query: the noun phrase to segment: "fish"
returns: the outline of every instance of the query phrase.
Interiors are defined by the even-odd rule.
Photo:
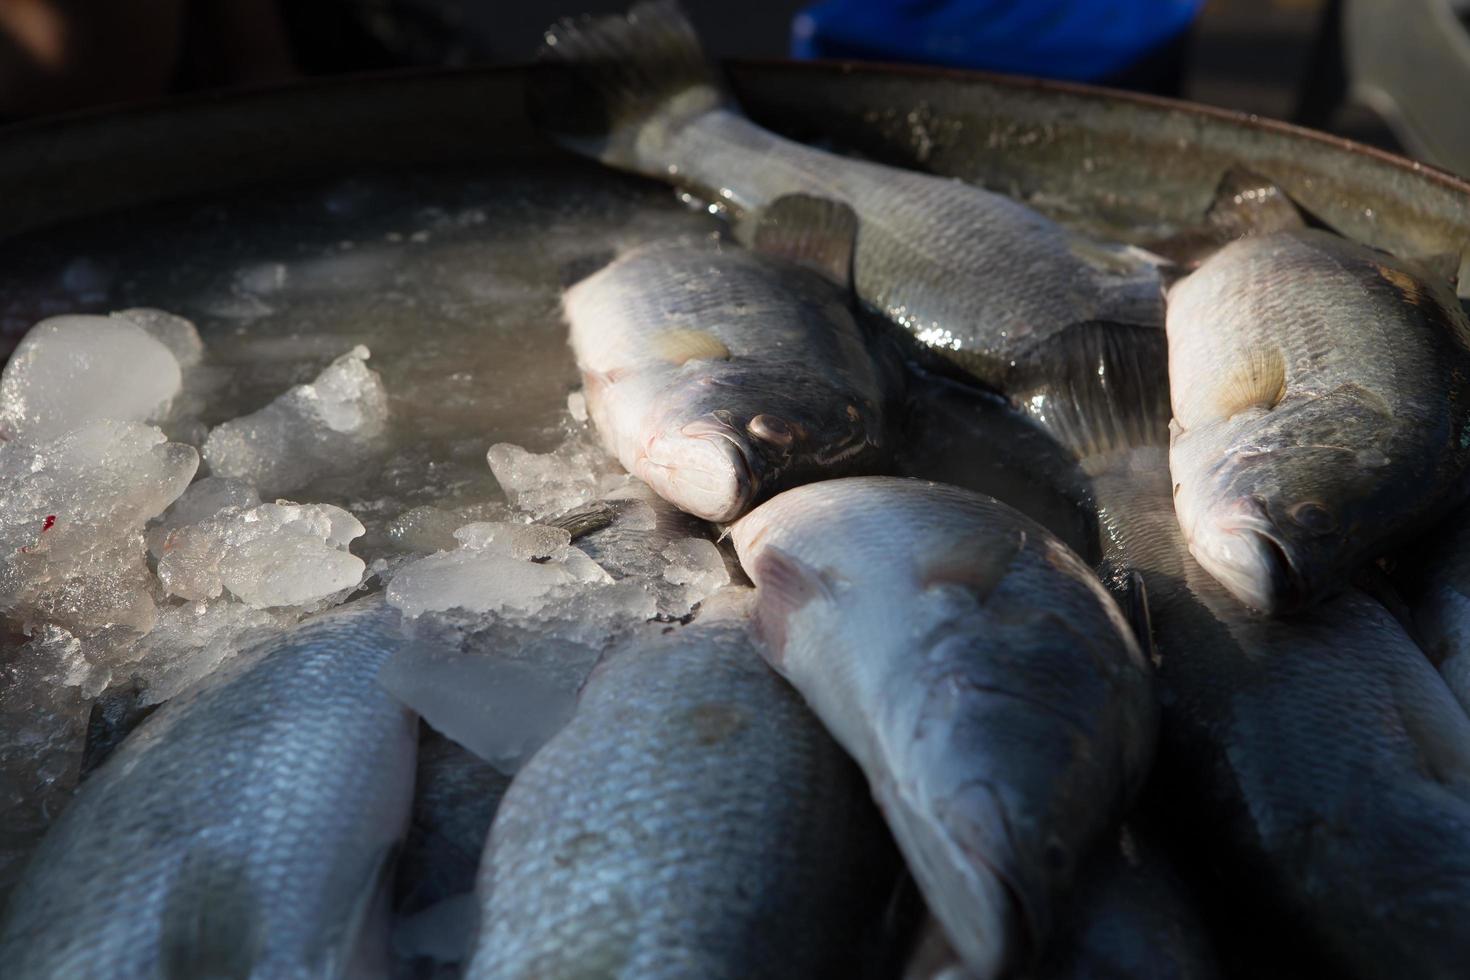
[[[1376,980],[1405,976],[1444,978],[1462,975],[1470,941],[1459,924],[1470,903],[1470,720],[1408,634],[1383,606],[1354,588],[1290,617],[1274,618],[1248,609],[1194,558],[1175,515],[1166,444],[1120,446],[1087,462],[1105,548],[1101,574],[1109,582],[1136,574],[1145,588],[1162,710],[1154,795],[1171,803],[1166,819],[1214,864],[1235,901],[1260,910],[1304,948],[1315,948],[1331,962],[1322,974]]]
[[[879,822],[856,769],[792,689],[764,664],[748,632],[749,589],[736,587],[717,594],[691,625],[609,650],[585,684],[573,719],[520,770],[500,804],[480,868],[481,931],[466,978],[607,976],[711,978],[849,976],[854,934],[880,909],[883,891],[868,886],[884,849]]]
[[[1419,540],[1393,556],[1391,581],[1404,607],[1400,616],[1464,710],[1470,714],[1470,508],[1462,507],[1442,523],[1435,525]]]
[[[0,959],[7,977],[364,976],[386,969],[387,899],[394,853],[407,828],[413,786],[417,720],[376,684],[376,672],[397,641],[396,614],[369,598],[317,617],[235,659],[156,710],[89,776],[33,854],[0,926]]]
[[[859,226],[851,270],[860,301],[985,383],[1004,390],[1011,365],[1056,332],[1087,321],[1119,322],[1158,328],[1163,326],[1163,260],[1138,248],[1102,242],[1067,229],[1012,198],[964,182],[838,155],[786,139],[755,124],[741,113],[700,47],[698,38],[676,2],[657,0],[634,5],[628,14],[563,21],[546,32],[541,71],[529,91],[530,114],[560,145],[619,169],[666,181],[729,212],[745,236],[788,196],[816,196],[849,205]]]
[[[1098,977],[1137,980],[1212,980],[1222,975],[1212,940],[1190,893],[1159,847],[1135,828],[1125,825],[1114,838],[1095,851],[1079,873],[1076,887],[1064,902],[1053,940],[1036,963],[1018,972],[1023,980],[1084,980]],[[968,980],[969,975],[932,916],[926,923],[905,970],[904,980]]]
[[[867,472],[882,466],[888,450],[888,412],[901,381],[896,368],[879,359],[853,314],[847,292],[823,276],[780,258],[707,239],[671,239],[650,243],[625,254],[565,293],[564,308],[591,418],[608,452],[666,499],[699,518],[720,522],[734,520],[767,495],[820,476]],[[791,206],[811,213],[810,228],[832,228],[831,247],[851,249],[851,211],[807,199]]]
[[[1279,615],[1303,609],[1344,589],[1354,569],[1422,530],[1464,499],[1470,462],[1470,324],[1452,289],[1412,260],[1400,259],[1320,230],[1300,230],[1245,238],[1223,248],[1170,290],[1167,323],[1169,377],[1173,415],[1169,460],[1178,518],[1192,555],[1240,601],[1260,611]]]
[[[1149,668],[1127,620],[1088,566],[1046,530],[997,500],[946,485],[893,477],[856,477],[810,484],[776,496],[730,529],[738,556],[757,588],[756,623],[767,661],[794,685],[840,744],[856,759],[932,912],[971,971],[990,979],[1023,962],[1050,934],[1055,909],[1077,866],[1121,816],[1150,767],[1157,714]]]

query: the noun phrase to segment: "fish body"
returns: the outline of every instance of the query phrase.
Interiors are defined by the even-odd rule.
[[[978,976],[993,977],[1020,963],[1049,933],[1054,908],[1077,864],[1120,816],[1151,762],[1156,713],[1147,664],[1119,610],[1088,567],[1048,532],[998,501],[952,487],[896,478],[849,478],[804,486],[777,497],[738,522],[731,531],[738,555],[758,589],[757,619],[767,658],[799,690],[835,737],[860,764],[924,896],[967,965]]]
[[[710,521],[732,521],[763,496],[813,478],[864,471],[879,465],[886,451],[887,405],[897,378],[875,359],[841,289],[818,275],[784,261],[707,239],[662,241],[638,248],[569,290],[564,306],[591,416],[606,447],[633,473],[682,509]]]
[[[1109,568],[1137,570],[1147,586],[1161,703],[1159,795],[1173,802],[1172,826],[1195,828],[1199,843],[1238,894],[1330,957],[1339,976],[1370,978],[1461,976],[1470,956],[1470,938],[1460,926],[1470,902],[1470,721],[1413,641],[1381,605],[1351,589],[1291,618],[1273,618],[1247,610],[1191,556],[1175,516],[1164,446],[1122,449],[1107,462],[1091,460]]]
[[[793,691],[763,663],[749,638],[738,595],[721,617],[722,593],[692,626],[613,649],[588,679],[572,721],[521,769],[506,794],[492,828],[480,873],[481,933],[467,978],[677,977],[722,978],[839,976],[853,936],[865,928],[869,890],[860,872],[882,847],[859,774]]]
[[[1410,263],[1324,232],[1298,231],[1246,238],[1222,249],[1171,290],[1167,327],[1173,418],[1170,459],[1178,517],[1193,556],[1243,603],[1271,613],[1298,610],[1342,589],[1355,568],[1455,506],[1464,497],[1470,453],[1470,324],[1450,287]]]
[[[1068,231],[1022,203],[960,181],[843,157],[788,140],[752,123],[735,108],[703,56],[692,28],[674,2],[636,4],[628,15],[563,22],[548,31],[545,57],[562,71],[547,74],[533,94],[533,110],[564,145],[616,167],[671,182],[745,215],[755,215],[787,195],[808,194],[844,202],[855,211],[859,227],[852,269],[860,299],[988,382],[1001,384],[1011,364],[1056,331],[1081,322],[1100,320],[1160,326],[1163,321],[1162,287],[1156,259],[1135,249],[1101,243]]]
[[[9,905],[0,935],[0,961],[7,978],[204,976],[319,977],[372,975],[386,963],[386,888],[391,855],[406,829],[414,778],[416,719],[376,684],[376,671],[396,641],[396,629],[380,604],[368,601],[322,616],[226,666],[158,709],[86,780],[36,851]]]

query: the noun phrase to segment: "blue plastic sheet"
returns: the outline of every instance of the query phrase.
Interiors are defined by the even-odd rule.
[[[794,57],[916,62],[1094,82],[1115,74],[1188,29],[1205,0],[913,0],[827,0],[802,10],[793,23],[792,53]]]

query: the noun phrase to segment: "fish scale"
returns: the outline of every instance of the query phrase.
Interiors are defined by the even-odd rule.
[[[977,977],[995,977],[1022,963],[1048,937],[1054,907],[1081,859],[1126,807],[1149,765],[1155,712],[1148,668],[1118,610],[1086,566],[1047,532],[992,498],[923,481],[873,477],[817,482],[780,495],[738,522],[731,531],[737,552],[759,590],[757,615],[768,660],[792,682],[841,744],[858,760],[931,909]]]
[[[670,0],[636,4],[628,15],[566,21],[549,30],[544,57],[567,71],[533,89],[532,107],[549,133],[569,148],[620,168],[668,182],[732,208],[748,223],[793,193],[828,197],[852,207],[859,225],[854,262],[856,292],[865,302],[988,383],[1003,387],[1008,367],[1060,331],[1078,323],[1098,320],[1160,327],[1164,319],[1159,259],[1130,247],[1099,242],[1065,229],[1020,202],[963,182],[845,157],[785,139],[750,122],[733,107],[682,11]]]
[[[1267,613],[1298,610],[1342,590],[1354,570],[1455,507],[1470,488],[1470,324],[1449,286],[1412,263],[1320,231],[1301,230],[1246,238],[1223,248],[1171,290],[1168,320],[1168,370],[1174,418],[1170,457],[1178,517],[1193,556],[1240,600]]]
[[[1176,520],[1161,447],[1137,447],[1094,462],[1093,492],[1103,519],[1106,567],[1139,571],[1148,591],[1163,708],[1158,779],[1167,785],[1173,825],[1210,853],[1241,901],[1282,917],[1288,930],[1304,931],[1333,962],[1336,975],[1358,978],[1459,977],[1470,953],[1470,940],[1458,924],[1470,898],[1470,722],[1413,642],[1384,609],[1360,593],[1351,591],[1293,618],[1276,620],[1248,611],[1191,558]]]
[[[747,635],[739,598],[712,599],[695,625],[612,651],[587,682],[573,720],[521,770],[506,795],[491,831],[480,873],[482,928],[469,978],[602,976],[731,978],[845,975],[841,970],[880,892],[864,877],[884,851],[858,773],[791,689],[764,665]]]
[[[37,850],[12,898],[0,938],[0,957],[6,977],[307,976],[341,976],[355,955],[385,956],[386,923],[370,919],[396,844],[406,829],[414,778],[415,718],[377,686],[376,671],[397,641],[390,614],[372,600],[315,619],[230,664],[158,709],[89,777]]]

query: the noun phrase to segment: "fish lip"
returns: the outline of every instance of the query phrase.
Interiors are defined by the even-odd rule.
[[[720,523],[735,520],[749,510],[760,489],[761,479],[752,462],[750,447],[732,425],[714,417],[705,417],[685,425],[675,433],[656,437],[649,442],[636,467],[637,474],[668,500],[697,517]]]
[[[1298,610],[1307,604],[1310,592],[1305,576],[1292,558],[1290,550],[1275,527],[1266,519],[1250,516],[1220,525],[1219,532],[1226,538],[1245,543],[1247,559],[1243,562],[1226,559],[1219,555],[1211,555],[1209,561],[1202,562],[1219,581],[1240,600],[1252,608],[1269,615],[1277,615]]]

